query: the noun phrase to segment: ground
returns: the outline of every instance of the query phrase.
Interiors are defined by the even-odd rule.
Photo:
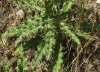
[[[82,49],[79,56],[78,57],[77,61],[73,64],[72,65],[70,68],[69,72],[100,72],[100,32],[95,31],[91,31],[90,34],[95,36],[95,40],[89,41],[86,42],[82,48],[80,46],[80,49]],[[17,5],[19,4],[9,2],[8,0],[0,0],[0,34],[4,33],[6,30],[10,30],[9,29],[18,25],[22,22],[25,21],[26,17],[26,15],[28,15],[32,16],[32,14],[30,10],[29,9],[25,9],[19,6]],[[12,47],[14,47],[14,38],[9,38],[11,39],[3,39],[4,43],[6,43],[5,48],[2,43],[1,41],[0,44],[0,70],[2,70],[2,68],[4,60],[9,60],[11,67],[12,65],[13,71],[14,72],[15,72],[16,61],[18,60],[19,56],[14,56],[13,57],[12,52],[16,49]],[[87,16],[87,20],[88,18],[90,22],[91,20],[91,23],[96,23],[100,24],[100,5],[96,3],[96,0],[84,0],[84,8],[93,10],[95,12],[90,12],[92,13]],[[50,66],[49,64],[51,63],[47,62],[44,60],[39,63],[37,67],[34,71],[35,72],[51,72],[51,71],[48,66]],[[28,50],[27,52],[29,53],[30,59],[34,53],[31,53],[35,51],[33,50]],[[60,71],[63,72],[63,69]],[[77,55],[76,56],[77,58]]]
[[[94,41],[86,42],[88,43],[84,46],[80,56],[79,57],[79,58],[75,64],[73,64],[72,68],[71,66],[71,71],[69,72],[100,72],[100,39],[99,41],[100,37],[100,32],[96,32],[98,33],[90,31],[94,34],[92,35],[95,35],[95,40]],[[93,10],[94,12],[95,13],[91,13],[87,18],[88,20],[88,17],[91,22],[100,24],[100,18],[99,20],[100,10],[100,5],[96,3],[96,0],[84,0],[84,8]]]

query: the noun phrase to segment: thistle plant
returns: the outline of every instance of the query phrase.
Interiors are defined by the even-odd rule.
[[[35,41],[31,42],[34,43],[31,45],[36,46],[37,46],[37,50],[34,59],[32,61],[32,69],[34,69],[37,65],[39,62],[43,57],[44,55],[46,58],[46,60],[50,60],[52,55],[53,57],[53,72],[59,72],[61,68],[61,64],[63,63],[63,58],[62,60],[63,55],[63,51],[62,53],[63,48],[62,41],[63,35],[70,38],[74,42],[78,45],[81,45],[80,39],[79,38],[80,36],[86,38],[84,39],[88,39],[91,37],[88,34],[80,30],[81,29],[76,30],[73,24],[68,22],[66,19],[69,15],[69,13],[68,13],[71,8],[71,7],[74,3],[74,0],[56,0],[58,1],[52,0],[34,0],[36,1],[28,0],[18,0],[18,2],[23,2],[23,6],[30,8],[31,10],[35,12],[35,15],[31,18],[28,17],[26,21],[21,23],[20,25],[9,30],[5,32],[2,36],[2,38],[6,37],[17,36],[19,36],[18,37],[15,42],[15,46],[18,47],[19,43],[23,41],[23,40],[25,37],[27,41],[33,38],[37,41]],[[21,44],[23,45],[28,42],[25,42]],[[28,45],[30,45],[29,43]],[[28,47],[27,45],[26,47]]]

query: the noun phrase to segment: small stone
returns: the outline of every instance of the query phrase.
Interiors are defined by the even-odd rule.
[[[100,0],[97,0],[96,3],[100,4]]]
[[[22,10],[20,10],[16,12],[17,17],[20,19],[24,18],[24,11]]]

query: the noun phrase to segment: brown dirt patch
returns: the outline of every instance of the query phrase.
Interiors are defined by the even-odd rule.
[[[85,44],[82,48],[81,47],[82,51],[79,56],[77,61],[71,66],[71,68],[70,72],[100,72],[100,32],[98,32],[96,33],[98,34],[94,34],[97,32],[93,32],[91,30],[91,34],[95,36],[95,40],[85,43],[86,45],[85,47]],[[97,5],[96,0],[84,0],[84,8],[88,9],[86,10],[90,9],[94,11],[95,12],[91,12],[91,14],[86,18],[88,19],[89,17],[89,21],[93,22],[91,23],[96,23],[100,24],[100,4],[98,4]]]

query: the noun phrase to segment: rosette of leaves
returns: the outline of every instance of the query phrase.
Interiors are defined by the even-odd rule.
[[[80,36],[85,38],[88,39],[91,37],[86,33],[79,30],[77,31],[73,30],[75,29],[72,25],[72,24],[66,22],[68,21],[63,21],[68,17],[69,13],[68,12],[74,2],[74,0],[56,0],[58,1],[52,0],[34,0],[36,1],[28,0],[30,1],[24,0],[26,1],[21,0],[18,1],[21,2],[23,1],[24,3],[24,6],[29,7],[33,12],[34,10],[35,14],[33,18],[27,18],[27,20],[26,21],[22,23],[18,26],[7,31],[1,36],[4,37],[8,37],[12,36],[17,35],[18,37],[15,42],[15,46],[19,46],[18,45],[22,40],[23,42],[23,38],[26,38],[27,40],[27,41],[32,39],[33,38],[32,42],[27,44],[27,42],[25,42],[27,49],[28,47],[28,46],[32,45],[37,47],[37,51],[33,60],[32,61],[32,68],[34,69],[39,62],[43,57],[44,55],[46,58],[46,60],[50,60],[50,56],[53,54],[54,58],[53,59],[54,62],[53,67],[53,72],[59,72],[61,68],[61,64],[63,63],[63,58],[62,60],[63,55],[63,51],[62,53],[63,47],[62,42],[61,40],[63,35],[67,37],[69,37],[75,42],[79,45],[81,44],[81,43],[78,37]]]

